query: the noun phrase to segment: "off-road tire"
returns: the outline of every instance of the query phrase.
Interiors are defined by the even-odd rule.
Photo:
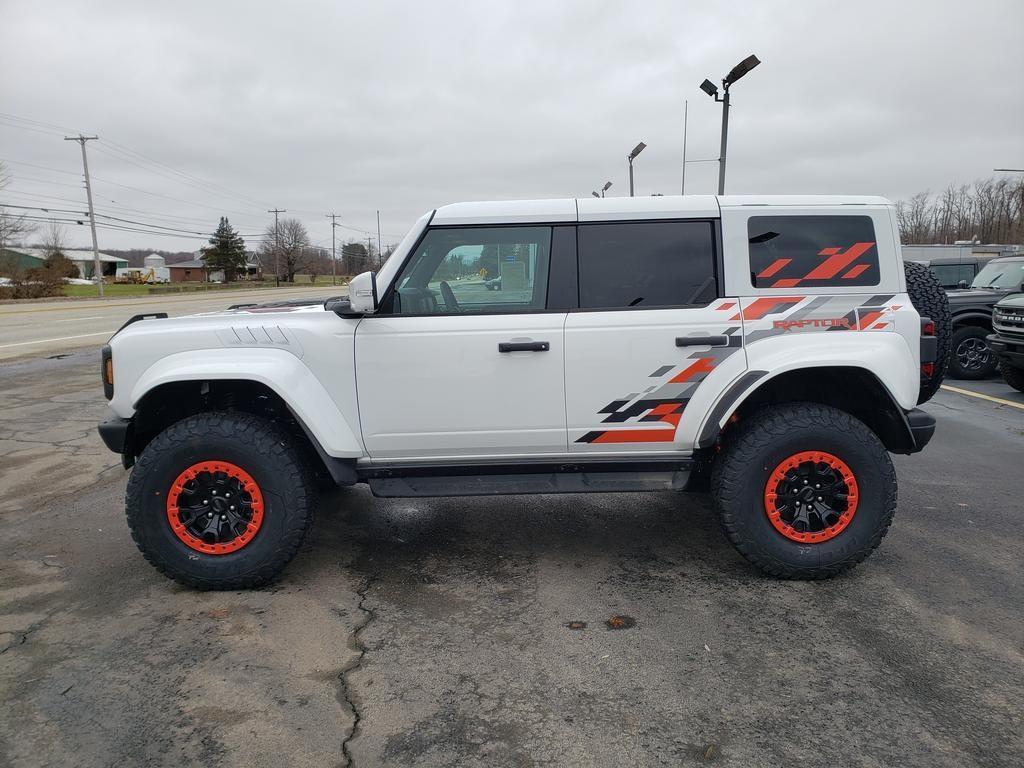
[[[129,480],[126,496],[126,513],[132,537],[145,558],[160,572],[184,585],[199,589],[248,589],[266,584],[280,573],[297,552],[311,523],[314,501],[314,478],[289,434],[271,422],[243,412],[212,412],[191,416],[172,425],[151,441],[140,455]],[[173,531],[168,521],[167,500],[172,485],[183,469],[204,461],[230,462],[245,471],[257,483],[264,502],[263,520],[255,536],[238,550],[222,554],[206,554],[188,547]]]
[[[908,294],[914,307],[921,316],[929,318],[934,322],[937,341],[937,353],[933,374],[928,380],[921,383],[918,404],[926,402],[937,392],[946,373],[950,355],[952,323],[947,295],[932,272],[927,266],[914,262],[904,262],[904,267]]]
[[[954,331],[952,338],[948,373],[951,378],[966,380],[979,380],[989,378],[995,374],[998,365],[998,361],[989,348],[988,353],[988,359],[977,368],[967,368],[960,364],[958,355],[960,344],[973,341],[981,344],[987,348],[987,336],[991,333],[988,329],[978,326],[962,326]]]
[[[1024,392],[1024,369],[1011,366],[1004,361],[1000,363],[1000,371],[1005,382],[1010,386],[1020,392]]]
[[[894,468],[885,447],[868,427],[844,411],[814,403],[791,403],[765,408],[752,414],[726,439],[713,467],[711,485],[712,493],[725,534],[744,558],[771,576],[787,579],[819,579],[832,577],[853,567],[877,548],[892,522],[897,500],[897,482]],[[803,544],[785,537],[772,524],[765,509],[765,489],[774,468],[791,455],[806,451],[824,451],[839,457],[853,471],[859,490],[859,503],[848,526],[829,540]]]

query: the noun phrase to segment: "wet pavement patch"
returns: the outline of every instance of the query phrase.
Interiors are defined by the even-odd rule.
[[[636,626],[636,622],[634,618],[626,615],[613,615],[606,620],[605,624],[609,630],[622,630],[632,628]]]

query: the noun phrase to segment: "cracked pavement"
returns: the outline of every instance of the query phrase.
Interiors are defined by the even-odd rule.
[[[166,580],[145,563],[130,539],[121,511],[126,475],[93,430],[105,412],[94,353],[0,366],[0,696],[0,764],[14,766],[359,766],[708,765],[1009,766],[1024,763],[1024,640],[1020,469],[1024,413],[944,392],[927,408],[939,417],[939,433],[922,456],[896,458],[901,506],[881,550],[849,575],[821,584],[765,580],[736,555],[718,531],[706,499],[669,493],[512,498],[374,500],[362,487],[324,495],[310,539],[279,582],[252,592],[197,593]],[[614,614],[633,618],[636,626],[611,632],[604,623]]]

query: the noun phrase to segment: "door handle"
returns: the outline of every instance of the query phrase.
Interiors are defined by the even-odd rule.
[[[527,342],[500,342],[498,345],[498,351],[501,353],[507,353],[521,351],[548,351],[550,348],[550,343],[545,341],[529,341]]]
[[[697,346],[711,346],[716,347],[729,346],[730,338],[725,335],[713,335],[711,336],[696,336],[676,337],[675,342],[676,347]]]

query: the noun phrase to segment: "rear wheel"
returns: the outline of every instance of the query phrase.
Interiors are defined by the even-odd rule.
[[[862,561],[879,545],[892,520],[896,504],[896,476],[887,451],[875,435],[861,422],[839,409],[811,403],[793,403],[764,409],[750,417],[725,443],[712,471],[712,490],[725,533],[746,559],[768,574],[781,578],[818,579],[837,575]]]
[[[997,361],[988,346],[987,340],[988,330],[977,326],[965,326],[957,329],[953,335],[952,345],[953,349],[949,367],[949,373],[954,379],[975,380],[991,377],[996,371]]]
[[[1020,392],[1024,392],[1024,369],[1010,366],[1006,361],[1000,363],[1000,368],[1003,379],[1009,385]]]
[[[126,513],[133,538],[146,559],[165,575],[189,586],[202,589],[241,589],[262,585],[279,574],[296,553],[312,520],[313,477],[288,435],[271,422],[238,411],[197,414],[173,425],[149,442],[133,470],[126,494]]]
[[[904,262],[904,267],[908,294],[914,307],[922,317],[926,317],[934,321],[937,344],[936,359],[930,376],[922,375],[918,400],[918,404],[928,401],[940,387],[949,361],[952,330],[952,324],[947,295],[929,268],[925,265],[914,262]]]

